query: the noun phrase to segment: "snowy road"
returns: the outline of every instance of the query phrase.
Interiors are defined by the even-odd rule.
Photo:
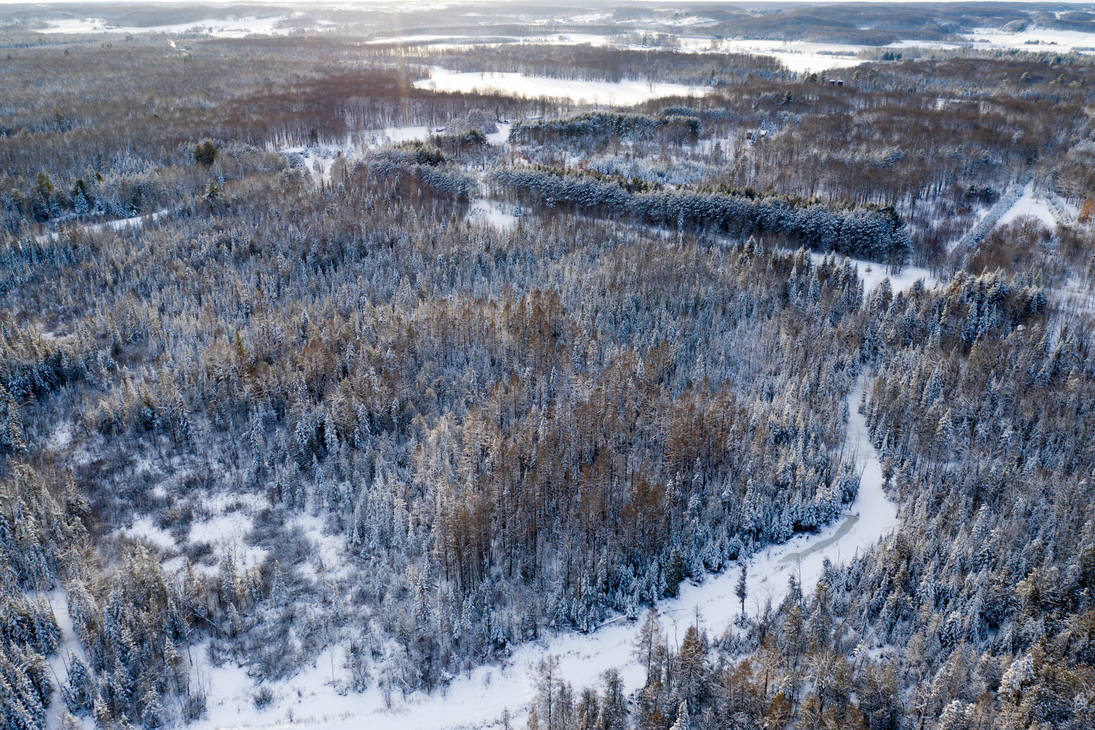
[[[120,231],[135,227],[139,228],[148,223],[170,214],[170,209],[165,208],[152,213],[125,218],[113,219],[95,223],[82,223],[70,228],[61,228],[44,232],[34,237],[37,242],[44,242],[50,240],[57,240],[63,233],[79,230],[96,233],[106,230]]]
[[[340,694],[331,683],[341,664],[341,649],[321,654],[314,667],[287,681],[271,685],[277,701],[261,713],[251,706],[252,685],[241,667],[206,668],[202,682],[208,692],[208,717],[198,728],[275,728],[297,727],[345,729],[373,726],[408,730],[485,728],[498,727],[504,711],[509,713],[515,727],[522,727],[526,707],[536,694],[537,666],[549,656],[558,659],[558,674],[576,686],[599,685],[603,671],[617,667],[628,692],[641,686],[643,670],[632,658],[632,649],[640,624],[620,619],[590,634],[566,632],[544,641],[520,646],[504,666],[484,666],[455,679],[443,694],[414,693],[402,701],[396,696],[389,710],[376,688],[361,694]],[[853,460],[861,471],[861,487],[843,520],[814,535],[803,535],[754,556],[749,562],[746,609],[751,614],[761,610],[769,599],[776,606],[786,593],[789,577],[795,576],[808,591],[821,575],[825,559],[838,563],[873,545],[898,525],[896,506],[883,493],[881,464],[868,438],[864,418],[857,410],[867,378],[861,377],[848,398],[849,418],[842,458]],[[735,594],[739,566],[734,565],[721,574],[711,576],[700,585],[683,584],[678,598],[661,602],[658,607],[671,644],[699,614],[701,624],[710,632],[720,632],[739,615],[739,602]]]

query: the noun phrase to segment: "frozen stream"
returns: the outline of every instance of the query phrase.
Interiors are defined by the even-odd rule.
[[[311,668],[286,681],[269,685],[277,698],[271,707],[260,712],[250,702],[254,689],[243,668],[233,665],[200,668],[198,677],[208,694],[208,718],[198,725],[204,728],[243,727],[296,727],[349,729],[363,727],[421,729],[498,728],[503,712],[509,711],[514,728],[523,726],[525,708],[535,696],[539,662],[551,656],[558,659],[558,673],[577,688],[599,684],[604,670],[618,668],[628,693],[640,687],[644,670],[632,659],[632,649],[640,624],[618,618],[592,633],[563,632],[547,640],[522,644],[504,665],[485,666],[456,678],[443,693],[414,693],[401,701],[397,696],[389,710],[376,688],[360,694],[338,692],[333,681],[341,672],[342,648],[325,651]],[[822,573],[825,559],[839,563],[872,546],[898,524],[896,505],[883,493],[881,464],[868,438],[864,417],[857,410],[867,378],[862,376],[848,397],[849,419],[841,458],[853,461],[861,471],[861,487],[842,520],[816,534],[802,535],[756,555],[749,561],[746,612],[756,614],[769,600],[776,606],[785,595],[791,575],[810,591]],[[701,584],[683,583],[679,597],[657,605],[670,642],[683,638],[684,628],[699,617],[707,631],[719,633],[739,615],[739,602],[734,593],[739,572],[735,564],[722,573],[709,577]]]

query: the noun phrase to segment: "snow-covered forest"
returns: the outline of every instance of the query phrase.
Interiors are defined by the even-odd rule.
[[[0,726],[11,729],[329,727],[681,730],[685,728],[1089,728],[1095,726],[1095,288],[1094,10],[1003,4],[861,7],[853,29],[846,9],[576,7],[466,3],[443,6],[270,8],[0,6],[0,653]]]

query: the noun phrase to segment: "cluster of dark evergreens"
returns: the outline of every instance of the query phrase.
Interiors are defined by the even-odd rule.
[[[906,262],[911,242],[903,223],[892,207],[863,206],[843,209],[781,197],[763,197],[712,192],[663,191],[633,192],[613,179],[533,168],[511,168],[496,171],[491,177],[493,184],[535,209],[562,208],[663,227],[710,231],[740,238],[754,235],[772,235],[821,252],[836,252],[847,256],[898,264]]]
[[[545,144],[560,143],[569,144],[576,141],[602,145],[612,140],[625,140],[647,143],[677,143],[694,142],[700,136],[701,124],[697,116],[677,113],[666,113],[656,116],[617,113],[591,112],[564,118],[515,122],[510,132],[511,141],[523,144]]]

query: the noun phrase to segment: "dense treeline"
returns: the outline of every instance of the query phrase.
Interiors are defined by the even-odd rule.
[[[435,147],[418,142],[368,155],[363,163],[352,171],[343,171],[343,184],[366,185],[375,182],[397,190],[400,197],[420,200],[423,196],[467,202],[477,187],[475,181],[463,173],[459,167],[446,164],[445,156]],[[482,147],[482,134],[472,135],[469,142],[467,137],[432,138],[436,141],[458,152],[468,146]]]
[[[535,76],[595,79],[611,81],[633,79],[719,86],[745,76],[775,79],[784,78],[790,75],[773,57],[727,53],[688,53],[671,50],[635,50],[587,45],[539,45],[524,43],[516,46],[501,45],[475,48],[458,52],[443,50],[430,52],[439,56],[435,59],[425,58],[448,68],[464,71],[482,71],[519,72]]]
[[[308,578],[276,522],[249,537],[268,558],[247,571],[184,542],[178,548],[183,559],[207,566],[169,590],[145,576],[140,592],[129,589],[124,572],[102,584],[115,609],[67,590],[92,687],[72,709],[155,723],[196,710],[201,701],[167,701],[189,692],[178,647],[209,635],[217,656],[262,657],[258,676],[277,676],[337,637],[354,638],[357,687],[378,683],[388,691],[436,685],[447,672],[472,665],[552,625],[592,629],[612,611],[637,612],[642,604],[673,593],[682,579],[718,568],[762,545],[826,524],[855,493],[857,482],[832,456],[842,430],[842,399],[854,370],[861,287],[852,266],[757,248],[666,247],[658,238],[588,234],[590,224],[561,220],[517,239],[466,226],[443,194],[410,191],[400,171],[438,170],[440,159],[426,147],[407,147],[347,167],[318,192],[307,177],[289,171],[265,182],[226,183],[221,202],[129,231],[106,230],[78,235],[67,260],[42,261],[36,272],[54,285],[8,290],[8,306],[60,319],[86,311],[79,335],[62,332],[58,346],[7,344],[10,369],[9,386],[47,367],[53,347],[76,353],[106,349],[50,391],[78,416],[71,430],[97,457],[75,470],[101,535],[137,514],[175,521],[228,486],[222,481],[188,481],[156,498],[132,474],[129,456],[143,444],[194,474],[237,463],[227,479],[288,523],[294,514],[319,512],[344,546],[353,601],[325,620],[303,647],[272,640],[294,605],[308,604],[322,587]],[[114,616],[143,642],[124,653],[105,639],[97,611]],[[22,407],[32,451],[41,454],[47,401]],[[831,347],[810,352],[785,347],[800,331],[821,326]],[[86,285],[108,261],[124,272],[109,289]],[[273,196],[293,203],[291,222],[267,203]],[[147,661],[170,668],[150,678],[137,669]],[[152,568],[138,556],[127,571],[143,575]]]
[[[539,209],[561,207],[664,227],[706,230],[742,238],[755,234],[776,236],[796,246],[803,246],[822,252],[836,252],[847,256],[898,264],[908,259],[910,240],[903,223],[892,207],[867,206],[836,209],[819,203],[783,197],[768,197],[737,193],[643,190],[649,186],[640,183],[636,192],[632,181],[618,181],[610,177],[585,175],[532,168],[514,168],[495,171],[491,177],[491,182],[520,201]]]
[[[602,145],[613,139],[663,144],[693,142],[699,137],[701,126],[699,120],[693,116],[679,113],[664,113],[658,116],[591,112],[564,118],[518,122],[513,125],[510,132],[510,140],[522,144],[534,143],[542,145],[551,143],[576,141]]]
[[[1090,632],[1095,611],[1095,537],[1090,516],[1093,413],[1095,370],[1090,337],[1074,328],[1054,333],[1042,292],[1021,280],[997,275],[974,277],[960,274],[944,288],[893,294],[885,285],[869,298],[864,348],[878,370],[865,409],[889,488],[902,503],[903,526],[868,554],[839,569],[829,566],[809,597],[793,582],[784,601],[712,640],[691,626],[679,646],[670,647],[655,614],[647,616],[635,653],[648,669],[644,688],[629,702],[619,700],[618,677],[606,675],[604,687],[576,691],[547,667],[529,727],[636,728],[682,726],[697,728],[754,727],[974,728],[1089,727],[1093,721],[1095,663]],[[863,650],[876,642],[885,647],[878,656]]]
[[[989,198],[1002,195],[1013,181],[1031,172],[1051,180],[1060,193],[1078,206],[1085,200],[1087,116],[1082,113],[1092,79],[1092,65],[1076,57],[1020,53],[1013,54],[933,58],[915,62],[869,64],[851,70],[777,80],[748,74],[705,96],[675,100],[675,105],[700,124],[698,140],[676,134],[653,146],[629,128],[615,129],[611,115],[580,115],[574,119],[523,122],[513,139],[532,162],[553,167],[570,167],[576,153],[590,169],[674,185],[721,186],[820,199],[836,205],[844,201],[895,206],[909,226],[914,263],[935,266],[946,264],[947,248],[976,222],[982,197],[968,195],[971,189],[986,192]],[[666,108],[667,100],[655,100],[639,107],[644,116],[656,120]]]
[[[1092,561],[1095,534],[1086,505],[1090,500],[1095,421],[1090,405],[1095,389],[1095,371],[1089,327],[1064,328],[1046,320],[1041,295],[1018,280],[959,277],[937,297],[881,303],[913,326],[882,334],[886,345],[867,413],[873,436],[883,452],[896,494],[907,504],[905,527],[891,540],[892,551],[870,555],[856,581],[848,584],[850,606],[896,644],[909,643],[903,664],[925,678],[916,689],[916,712],[923,717],[952,717],[951,726],[987,720],[997,727],[1087,727],[1091,722],[1093,664],[1089,626],[1095,609]],[[955,678],[973,674],[986,686],[987,698]]]

